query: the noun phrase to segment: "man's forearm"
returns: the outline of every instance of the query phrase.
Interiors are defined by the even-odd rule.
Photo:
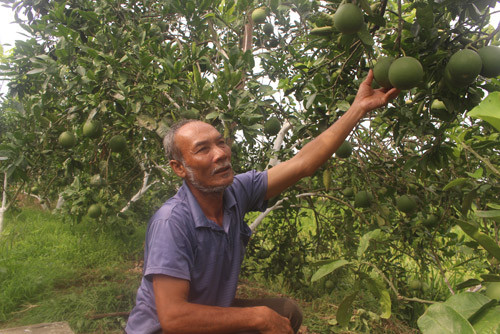
[[[358,107],[353,105],[345,114],[326,130],[317,137],[305,145],[297,154],[293,159],[303,160],[308,163],[303,165],[305,169],[301,172],[305,176],[310,176],[322,165],[329,159],[352,131],[354,128],[365,115],[367,111],[365,111]]]
[[[245,331],[255,331],[261,333],[288,333],[290,327],[289,320],[281,316],[272,310],[266,307],[220,307],[195,304],[187,302],[163,311],[159,316],[164,334],[170,333],[181,334],[185,333],[194,334],[212,334],[235,333]],[[269,331],[270,326],[280,326],[287,331]]]

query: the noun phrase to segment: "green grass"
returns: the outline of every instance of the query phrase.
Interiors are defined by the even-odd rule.
[[[145,224],[130,226],[109,226],[104,222],[85,220],[79,224],[74,224],[60,215],[55,215],[35,209],[24,208],[20,211],[9,211],[5,218],[5,229],[0,238],[0,329],[44,322],[67,321],[75,333],[121,333],[127,318],[127,314],[134,306],[136,292],[141,276]],[[353,278],[339,270],[333,277],[336,289],[327,292],[320,281],[297,290],[290,289],[278,279],[271,281],[266,279],[257,271],[244,276],[239,292],[251,298],[266,295],[289,295],[300,303],[305,314],[304,323],[307,334],[331,332],[335,330],[335,314],[340,301],[351,289]],[[397,313],[389,320],[376,319],[377,301],[368,293],[363,293],[355,303],[354,320],[350,333],[366,332],[367,328],[373,333],[409,333],[415,330],[397,319]],[[438,291],[445,288],[434,284],[440,281],[439,277],[429,277],[431,290]],[[257,269],[263,265],[262,261],[249,256],[245,265],[253,264]],[[410,269],[414,264],[409,261],[404,265]],[[424,310],[416,309],[414,314],[420,314]],[[420,305],[409,304],[405,307],[416,307]],[[394,311],[398,312],[396,304]]]
[[[139,228],[132,234],[120,234],[93,221],[86,221],[76,225],[70,223],[59,216],[34,209],[24,209],[21,211],[8,213],[5,218],[5,229],[0,238],[0,328],[44,322],[68,321],[75,332],[105,332],[120,331],[125,322],[124,318],[118,316],[95,319],[98,315],[130,311],[134,303],[136,290],[140,280],[140,269],[137,264],[142,257],[142,248],[144,237],[144,228]]]

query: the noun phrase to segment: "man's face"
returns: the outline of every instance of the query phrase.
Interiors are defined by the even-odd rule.
[[[211,125],[201,122],[193,122],[185,125],[178,130],[175,136],[175,141],[182,154],[186,180],[194,187],[202,192],[207,193],[221,192],[232,183],[234,175],[230,162],[231,154],[231,150],[219,132]]]

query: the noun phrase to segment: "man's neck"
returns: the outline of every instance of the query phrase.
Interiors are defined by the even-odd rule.
[[[215,222],[222,227],[223,225],[223,192],[207,193],[201,191],[193,186],[188,182],[186,183],[199,204],[201,209],[207,218]]]

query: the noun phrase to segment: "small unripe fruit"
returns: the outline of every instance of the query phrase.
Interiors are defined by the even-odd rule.
[[[481,58],[482,62],[482,68],[480,74],[485,77],[492,78],[496,77],[500,75],[500,47],[496,46],[486,46],[479,49],[478,53]]]
[[[399,210],[405,213],[410,213],[414,211],[416,209],[417,205],[414,199],[411,197],[407,195],[403,195],[399,197],[398,197],[396,201],[396,205],[398,209]]]
[[[353,34],[359,31],[362,27],[364,22],[362,10],[356,5],[351,3],[347,3],[340,6],[337,10],[334,15],[334,24],[337,29],[344,34]]]
[[[98,204],[92,204],[88,209],[87,213],[89,217],[94,218],[94,219],[99,217],[102,213],[101,206]]]
[[[122,135],[115,135],[110,139],[109,144],[110,148],[112,152],[116,152],[118,153],[124,151],[126,148],[126,140],[124,136]]]
[[[100,137],[102,134],[102,125],[99,121],[93,120],[86,122],[83,127],[83,134],[85,137],[94,138]]]
[[[395,58],[391,57],[384,57],[384,56],[379,58],[373,69],[373,73],[375,81],[382,87],[387,88],[392,88],[392,84],[390,83],[388,75],[389,71],[389,69]]]
[[[464,49],[458,51],[451,56],[449,61],[445,68],[448,72],[452,83],[463,86],[467,85],[473,82],[477,77],[481,71],[482,67],[482,62],[481,58],[479,54],[473,50],[469,49]]]
[[[70,148],[76,145],[76,138],[72,132],[66,131],[62,133],[61,133],[58,139],[59,144],[65,148]]]
[[[267,135],[272,136],[277,135],[279,132],[281,128],[281,124],[277,118],[276,117],[272,117],[266,121],[264,125],[264,131]]]
[[[424,74],[423,68],[419,61],[412,57],[402,57],[393,61],[389,69],[388,75],[390,83],[395,87],[402,90],[407,90],[417,86],[422,81]]]
[[[370,206],[372,201],[372,194],[367,191],[362,190],[355,194],[355,207],[362,208],[366,208]]]
[[[264,23],[267,15],[266,9],[264,8],[258,8],[253,11],[251,16],[254,23],[259,24]]]
[[[349,158],[352,153],[352,146],[350,142],[346,141],[344,141],[340,146],[335,153],[336,157],[341,158]]]

